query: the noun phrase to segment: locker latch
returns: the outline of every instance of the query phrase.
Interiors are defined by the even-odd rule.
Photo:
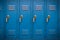
[[[10,17],[8,14],[6,17],[6,21],[7,23]]]
[[[47,19],[46,17],[46,22],[48,22],[50,18],[50,15],[48,15]]]
[[[34,23],[36,20],[36,15],[34,15],[33,20]]]
[[[22,22],[23,15],[20,15],[19,20],[19,22]]]

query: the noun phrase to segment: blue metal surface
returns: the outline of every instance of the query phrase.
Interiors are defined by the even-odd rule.
[[[57,0],[47,0],[46,4],[47,2],[47,18],[49,14],[50,16],[50,18],[47,23],[47,30],[46,28],[47,35],[46,33],[47,37],[46,40],[57,40],[57,27],[58,29],[57,22],[58,20],[57,19],[58,15],[57,10]]]
[[[4,14],[3,11],[4,13],[3,5],[4,7],[3,2],[3,0],[0,0],[0,40],[3,40],[4,36]]]
[[[44,40],[44,36],[45,30],[44,32],[45,29],[44,28],[45,24],[44,26],[45,22],[45,19],[44,21],[45,15],[44,17],[45,12],[44,14],[45,7],[45,3],[44,0],[34,0],[33,5],[33,18],[35,14],[36,15],[36,19],[34,23],[32,24],[34,25],[33,28],[33,40]]]
[[[59,14],[58,19],[58,24],[59,22],[58,27],[58,34],[59,38],[58,36],[59,39],[57,40],[60,40],[60,0],[58,2],[58,7],[59,11],[58,9],[59,13],[58,11]]]
[[[20,33],[19,31],[19,36],[20,38],[18,39],[23,40],[31,40],[31,26],[32,28],[31,22],[32,24],[31,13],[32,15],[30,8],[31,10],[30,0],[20,0],[19,3],[19,10],[20,8],[19,13],[19,18],[22,14],[23,17],[21,22],[19,22],[19,29]]]
[[[5,21],[6,24],[5,28],[6,26],[6,36],[5,34],[6,38],[4,39],[9,40],[17,40],[17,31],[18,33],[17,28],[18,28],[17,25],[17,21],[18,17],[17,19],[18,15],[18,11],[17,13],[18,9],[17,0],[6,0],[6,13],[5,17],[7,18],[8,15],[10,17],[7,19]],[[7,20],[7,23],[6,21]]]
[[[0,0],[0,40],[60,40],[60,5],[58,4],[60,4],[60,0],[58,1],[59,3],[57,3],[57,0]],[[47,19],[49,14],[50,18],[49,18],[47,23],[46,21],[46,17]],[[18,19],[21,17],[22,14],[22,20]],[[33,23],[34,14],[35,16],[34,22]],[[58,17],[58,12],[59,14],[59,20]],[[59,5],[59,9],[58,7]]]

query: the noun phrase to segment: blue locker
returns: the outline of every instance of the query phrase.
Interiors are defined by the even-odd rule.
[[[3,14],[4,10],[3,5],[4,7],[3,2],[4,1],[0,0],[0,40],[3,40],[4,36],[4,12]]]
[[[60,0],[58,0],[58,7],[59,11],[58,9],[59,13],[58,11],[59,14],[58,19],[59,17],[58,21],[59,25],[58,23],[58,31],[59,29],[58,34],[59,32],[58,36],[59,34],[59,39],[57,40],[60,40]]]
[[[44,30],[45,22],[45,18],[44,20],[45,16],[44,18],[45,14],[44,16],[45,12],[44,13],[45,8],[45,0],[34,0],[33,5],[33,40],[44,40],[44,38],[45,30],[44,32],[45,28]]]
[[[31,40],[31,30],[32,24],[31,26],[32,21],[31,16],[31,12],[30,7],[31,9],[30,0],[20,0],[19,3],[19,10],[20,8],[19,13],[19,32],[20,30],[19,35],[20,40]]]
[[[18,15],[18,1],[16,0],[6,0],[6,12],[5,19],[6,17],[5,21],[6,33],[5,37],[6,35],[5,39],[8,40],[17,40],[18,38],[17,39],[18,34],[16,33],[18,33],[17,28],[18,30],[17,21],[18,17],[17,19]]]
[[[46,32],[46,38],[47,36],[46,40],[57,40],[58,39],[57,34],[58,36],[57,31],[58,25],[57,24],[58,20],[57,19],[58,15],[57,10],[57,0],[48,0],[46,1],[47,7],[47,15],[46,13],[47,16],[46,21],[47,25]]]

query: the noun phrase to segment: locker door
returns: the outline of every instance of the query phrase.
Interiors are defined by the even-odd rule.
[[[58,28],[59,32],[58,31],[59,35],[58,33],[59,37],[59,40],[60,40],[60,4],[60,0],[58,1],[58,5],[59,9],[58,7],[59,11],[58,9],[59,13],[59,21],[58,19],[59,24],[59,26],[58,24],[59,30]]]
[[[20,6],[19,10],[20,8],[19,12],[20,10],[19,15],[19,28],[20,34],[19,32],[20,40],[30,40],[31,38],[31,26],[32,28],[31,21],[32,23],[31,19],[31,15],[30,4],[30,0],[20,0],[19,3],[19,8]]]
[[[46,40],[57,40],[57,27],[58,29],[57,22],[57,16],[58,18],[57,13],[58,15],[57,10],[57,0],[47,0],[47,16],[46,20],[47,26],[47,36]]]
[[[17,4],[17,0],[6,0],[6,13],[5,17],[6,17],[5,21],[6,25],[5,28],[6,26],[6,40],[17,40],[17,30],[18,26],[17,25],[17,18],[18,14],[17,10],[18,6]]]
[[[3,40],[4,36],[4,32],[3,34],[4,30],[4,15],[3,10],[4,12],[3,6],[3,2],[4,1],[0,0],[0,40]]]
[[[45,24],[44,21],[45,23],[44,18],[44,11],[45,9],[44,6],[45,8],[44,4],[45,4],[44,0],[34,0],[33,7],[34,8],[33,11],[33,26],[34,24],[33,29],[33,39],[36,40],[44,40],[44,26]]]

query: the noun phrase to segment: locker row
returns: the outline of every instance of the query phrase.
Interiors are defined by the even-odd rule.
[[[60,0],[0,0],[0,40],[60,40],[60,19],[59,21],[60,18],[60,14],[59,16],[60,10]]]

